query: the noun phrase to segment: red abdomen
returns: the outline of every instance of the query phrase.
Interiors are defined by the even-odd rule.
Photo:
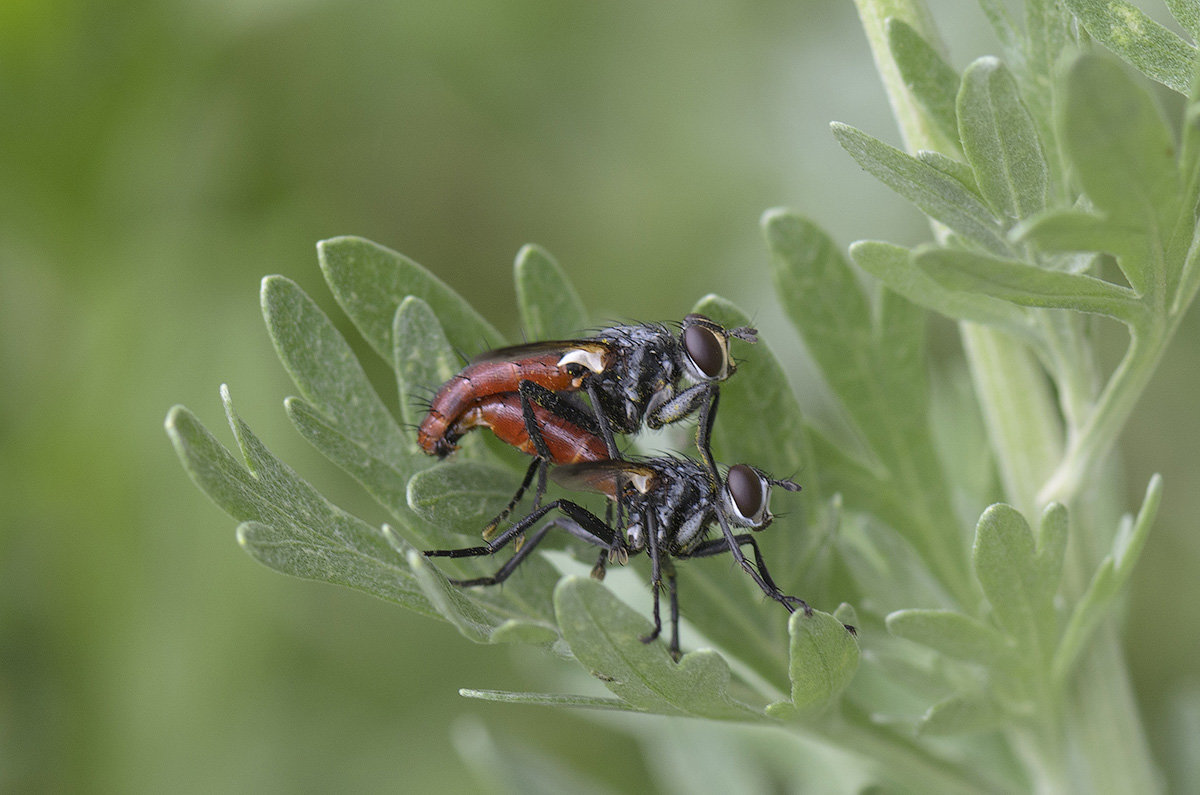
[[[433,399],[431,406],[418,431],[418,445],[430,455],[445,456],[454,449],[454,443],[461,434],[453,435],[447,440],[447,432],[475,402],[498,394],[511,393],[515,399],[521,381],[528,380],[553,391],[566,391],[578,388],[578,383],[567,371],[556,364],[563,354],[557,352],[514,361],[490,361],[471,364],[441,386]],[[517,399],[517,418],[524,431]],[[464,428],[487,423],[475,423]]]
[[[526,428],[519,394],[507,393],[488,397],[476,401],[463,412],[457,421],[450,426],[447,436],[456,439],[472,428],[482,426],[489,427],[500,440],[531,455],[538,454]],[[558,464],[605,460],[609,458],[606,446],[600,436],[580,427],[536,404],[532,404],[535,421],[547,446],[552,462]]]

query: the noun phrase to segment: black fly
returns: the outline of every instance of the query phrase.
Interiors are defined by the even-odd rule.
[[[633,461],[613,460],[561,465],[553,469],[552,478],[566,487],[600,493],[623,506],[624,526],[614,527],[575,502],[561,498],[541,506],[480,547],[425,552],[430,557],[467,557],[493,555],[555,509],[562,514],[535,531],[493,576],[452,581],[461,586],[495,585],[506,580],[554,526],[602,549],[592,575],[602,579],[608,562],[626,563],[630,555],[645,550],[651,559],[654,630],[641,640],[649,643],[661,634],[659,595],[665,578],[670,607],[671,637],[669,650],[673,658],[679,658],[677,585],[673,560],[731,553],[767,596],[781,603],[790,612],[800,609],[811,615],[811,608],[800,598],[784,594],[770,576],[753,535],[733,529],[762,530],[772,522],[769,504],[772,485],[796,492],[801,488],[790,480],[775,480],[756,468],[743,464],[732,466],[717,490],[713,489],[706,466],[689,458],[661,457]],[[709,539],[709,529],[716,521],[722,534]],[[743,545],[752,549],[753,563],[742,551]]]

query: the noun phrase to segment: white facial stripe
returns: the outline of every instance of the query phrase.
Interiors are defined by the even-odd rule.
[[[601,373],[604,369],[603,355],[599,352],[582,349],[575,349],[563,355],[557,363],[558,368],[562,368],[569,364],[574,364],[582,366],[595,373]]]

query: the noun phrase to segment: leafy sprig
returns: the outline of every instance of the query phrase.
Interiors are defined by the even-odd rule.
[[[709,644],[673,664],[662,645],[641,643],[650,622],[599,582],[567,574],[543,556],[531,556],[504,588],[459,589],[446,579],[491,572],[497,560],[425,559],[420,549],[467,545],[516,484],[514,453],[472,440],[448,463],[437,463],[414,446],[420,399],[458,369],[458,354],[504,344],[500,334],[445,284],[403,255],[354,237],[322,242],[320,265],[338,302],[368,344],[396,372],[395,404],[374,391],[345,339],[295,283],[278,276],[263,280],[262,302],[269,333],[300,394],[284,403],[296,429],[388,511],[390,523],[375,528],[330,503],[264,448],[222,395],[241,458],[233,456],[183,407],[172,408],[166,427],[190,476],[239,523],[238,540],[257,560],[288,574],[350,586],[450,623],[473,642],[538,644],[575,661],[610,690],[612,697],[463,690],[465,696],[496,701],[661,714],[772,726],[856,753],[891,785],[945,791],[1112,789],[1141,792],[1157,784],[1129,692],[1112,620],[1161,501],[1161,478],[1153,476],[1137,515],[1108,522],[1093,505],[1107,455],[1200,285],[1200,86],[1196,48],[1123,0],[1026,0],[1020,22],[997,0],[980,0],[1000,44],[1000,57],[980,57],[959,73],[944,55],[929,13],[920,0],[855,0],[909,151],[837,122],[832,133],[855,161],[929,216],[935,239],[911,248],[869,239],[850,245],[848,260],[816,223],[793,212],[773,209],[762,220],[777,292],[854,438],[809,423],[766,339],[750,350],[723,392],[713,445],[719,461],[746,461],[783,476],[803,472],[805,491],[795,512],[763,538],[779,584],[836,610],[787,620],[741,574],[691,560],[680,576],[686,617]],[[528,245],[517,256],[515,274],[521,321],[534,338],[562,338],[590,325],[577,291],[547,252]],[[929,310],[958,322],[977,406],[945,401],[948,388],[926,359],[925,328]],[[1180,130],[1172,131],[1147,90],[1092,43],[1099,42],[1148,77],[1189,96]],[[1126,354],[1112,372],[1101,372],[1094,346],[1096,318],[1117,321],[1130,333]],[[946,450],[949,426],[980,421],[989,443],[984,464],[963,469],[950,463],[985,451]],[[730,327],[748,322],[737,306],[711,295],[695,308]],[[1200,32],[1195,4],[1168,0],[1168,8],[1194,39]],[[841,624],[859,625],[865,655]]]

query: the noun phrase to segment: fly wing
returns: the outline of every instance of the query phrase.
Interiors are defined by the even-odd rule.
[[[595,372],[607,365],[607,357],[610,352],[609,346],[596,340],[580,339],[572,340],[540,341],[501,348],[485,352],[472,359],[471,364],[494,362],[516,361],[553,355],[566,358],[568,362],[583,364]]]
[[[644,463],[620,460],[606,460],[604,461],[584,462],[557,466],[551,470],[551,477],[556,483],[570,489],[600,493],[614,500],[631,488],[640,493],[647,493],[653,486],[657,471]]]

